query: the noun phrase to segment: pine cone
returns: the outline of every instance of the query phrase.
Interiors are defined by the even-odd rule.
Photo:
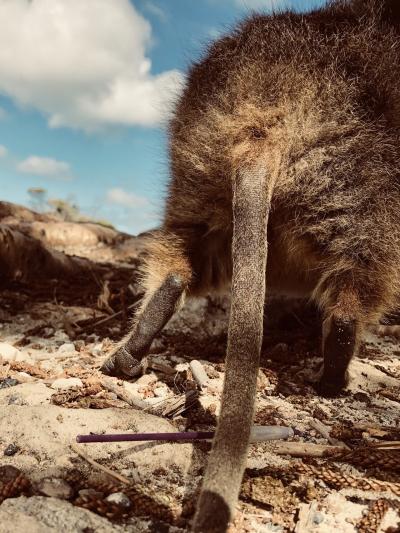
[[[124,492],[130,499],[133,505],[133,510],[135,514],[140,515],[151,516],[169,523],[174,523],[181,514],[182,511],[181,506],[177,505],[173,498],[167,495],[161,494],[155,494],[144,485],[136,484],[128,488],[124,487]]]
[[[386,513],[390,506],[388,501],[384,499],[380,499],[373,502],[371,502],[367,513],[358,523],[356,526],[358,533],[377,533],[381,523]]]
[[[2,503],[5,499],[18,496],[27,492],[31,485],[29,480],[23,473],[19,473],[11,480],[4,483],[0,489],[0,503]]]
[[[392,472],[400,472],[400,450],[392,450],[376,449],[369,447],[359,448],[330,457],[332,461],[346,462],[356,466],[360,466],[365,468],[377,466],[385,470],[388,470]]]
[[[319,469],[311,465],[299,463],[295,463],[292,468],[297,472],[308,475],[312,474],[324,482],[329,486],[339,490],[343,488],[355,488],[363,490],[389,491],[398,496],[400,496],[400,483],[385,482],[380,480],[363,478],[351,475],[325,467]]]

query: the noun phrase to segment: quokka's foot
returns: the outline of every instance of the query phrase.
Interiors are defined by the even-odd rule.
[[[340,395],[343,390],[348,384],[349,379],[347,373],[343,376],[332,379],[332,377],[327,377],[323,375],[318,382],[314,385],[318,395],[329,398],[336,397]]]
[[[127,351],[125,347],[120,347],[113,354],[109,356],[100,369],[102,373],[112,376],[123,377],[134,377],[140,375],[142,372],[142,361],[135,358]]]

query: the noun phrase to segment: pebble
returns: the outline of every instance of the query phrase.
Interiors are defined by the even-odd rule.
[[[65,332],[61,330],[58,330],[54,332],[54,339],[57,343],[61,344],[65,343],[69,341],[69,337]]]
[[[19,350],[10,344],[4,342],[0,342],[0,356],[6,361],[15,361],[17,356],[22,353]]]
[[[324,521],[324,517],[322,513],[318,512],[316,512],[313,517],[313,522],[318,525]]]
[[[158,377],[153,373],[149,373],[151,374],[146,374],[140,377],[135,383],[136,386],[139,387],[147,386],[158,381]]]
[[[14,360],[17,362],[22,362],[30,364],[34,364],[34,361],[31,356],[27,353],[22,352],[18,351],[18,352],[16,355]]]
[[[158,387],[156,387],[153,392],[154,392],[155,396],[160,397],[165,397],[169,395],[169,392],[167,388],[168,387],[162,386]]]
[[[43,494],[49,497],[53,497],[63,499],[70,499],[73,495],[73,490],[67,482],[62,479],[58,478],[48,478],[40,481],[37,485],[37,489]]]
[[[12,456],[16,454],[20,449],[16,444],[12,443],[13,444],[8,445],[4,451],[4,455],[7,456]]]
[[[0,379],[0,389],[3,389],[11,387],[18,385],[18,380],[11,378]]]
[[[179,364],[175,365],[175,370],[178,372],[183,372],[188,370],[189,368],[189,363],[177,363]]]
[[[35,378],[29,374],[21,371],[22,372],[16,372],[15,374],[22,383],[27,382],[34,382],[35,380]]]
[[[80,378],[61,378],[57,379],[52,383],[51,388],[59,390],[61,389],[64,390],[68,390],[74,387],[78,387],[79,388],[83,387],[83,384]]]
[[[60,353],[65,353],[76,352],[75,347],[73,343],[65,343],[61,345],[60,345],[57,351]]]
[[[371,403],[371,400],[368,394],[362,391],[357,391],[353,396],[354,400],[359,401],[365,403]]]
[[[102,355],[103,353],[103,343],[96,343],[92,349],[91,348],[91,353],[95,356]]]
[[[129,498],[125,494],[121,492],[117,492],[117,493],[110,494],[106,499],[107,502],[113,503],[125,509],[129,509],[132,505],[132,503]]]

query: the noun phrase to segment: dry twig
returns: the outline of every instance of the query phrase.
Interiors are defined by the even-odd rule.
[[[117,480],[129,486],[131,483],[127,478],[100,464],[96,461],[87,455],[76,445],[72,443],[70,446],[73,451],[90,464],[96,468],[100,470]]]
[[[100,382],[103,387],[109,391],[114,393],[121,399],[127,403],[132,407],[136,409],[147,409],[149,408],[148,404],[138,398],[134,398],[124,387],[118,385],[111,380],[106,378],[102,378]]]

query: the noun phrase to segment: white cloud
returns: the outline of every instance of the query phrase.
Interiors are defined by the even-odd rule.
[[[176,69],[156,75],[151,74],[151,63],[146,54],[151,42],[151,27],[128,0],[0,0],[0,93],[8,96],[21,106],[34,108],[46,114],[50,127],[67,126],[92,131],[108,125],[157,125],[166,114],[171,97],[178,90],[183,77]]]
[[[34,156],[31,156],[17,164],[17,170],[24,173],[41,176],[66,179],[70,177],[70,167],[68,163],[51,158]]]
[[[0,158],[6,156],[8,152],[7,148],[3,145],[0,145]]]
[[[130,208],[141,208],[149,206],[147,198],[137,195],[134,193],[126,191],[121,188],[113,188],[108,190],[106,196],[108,202]]]

